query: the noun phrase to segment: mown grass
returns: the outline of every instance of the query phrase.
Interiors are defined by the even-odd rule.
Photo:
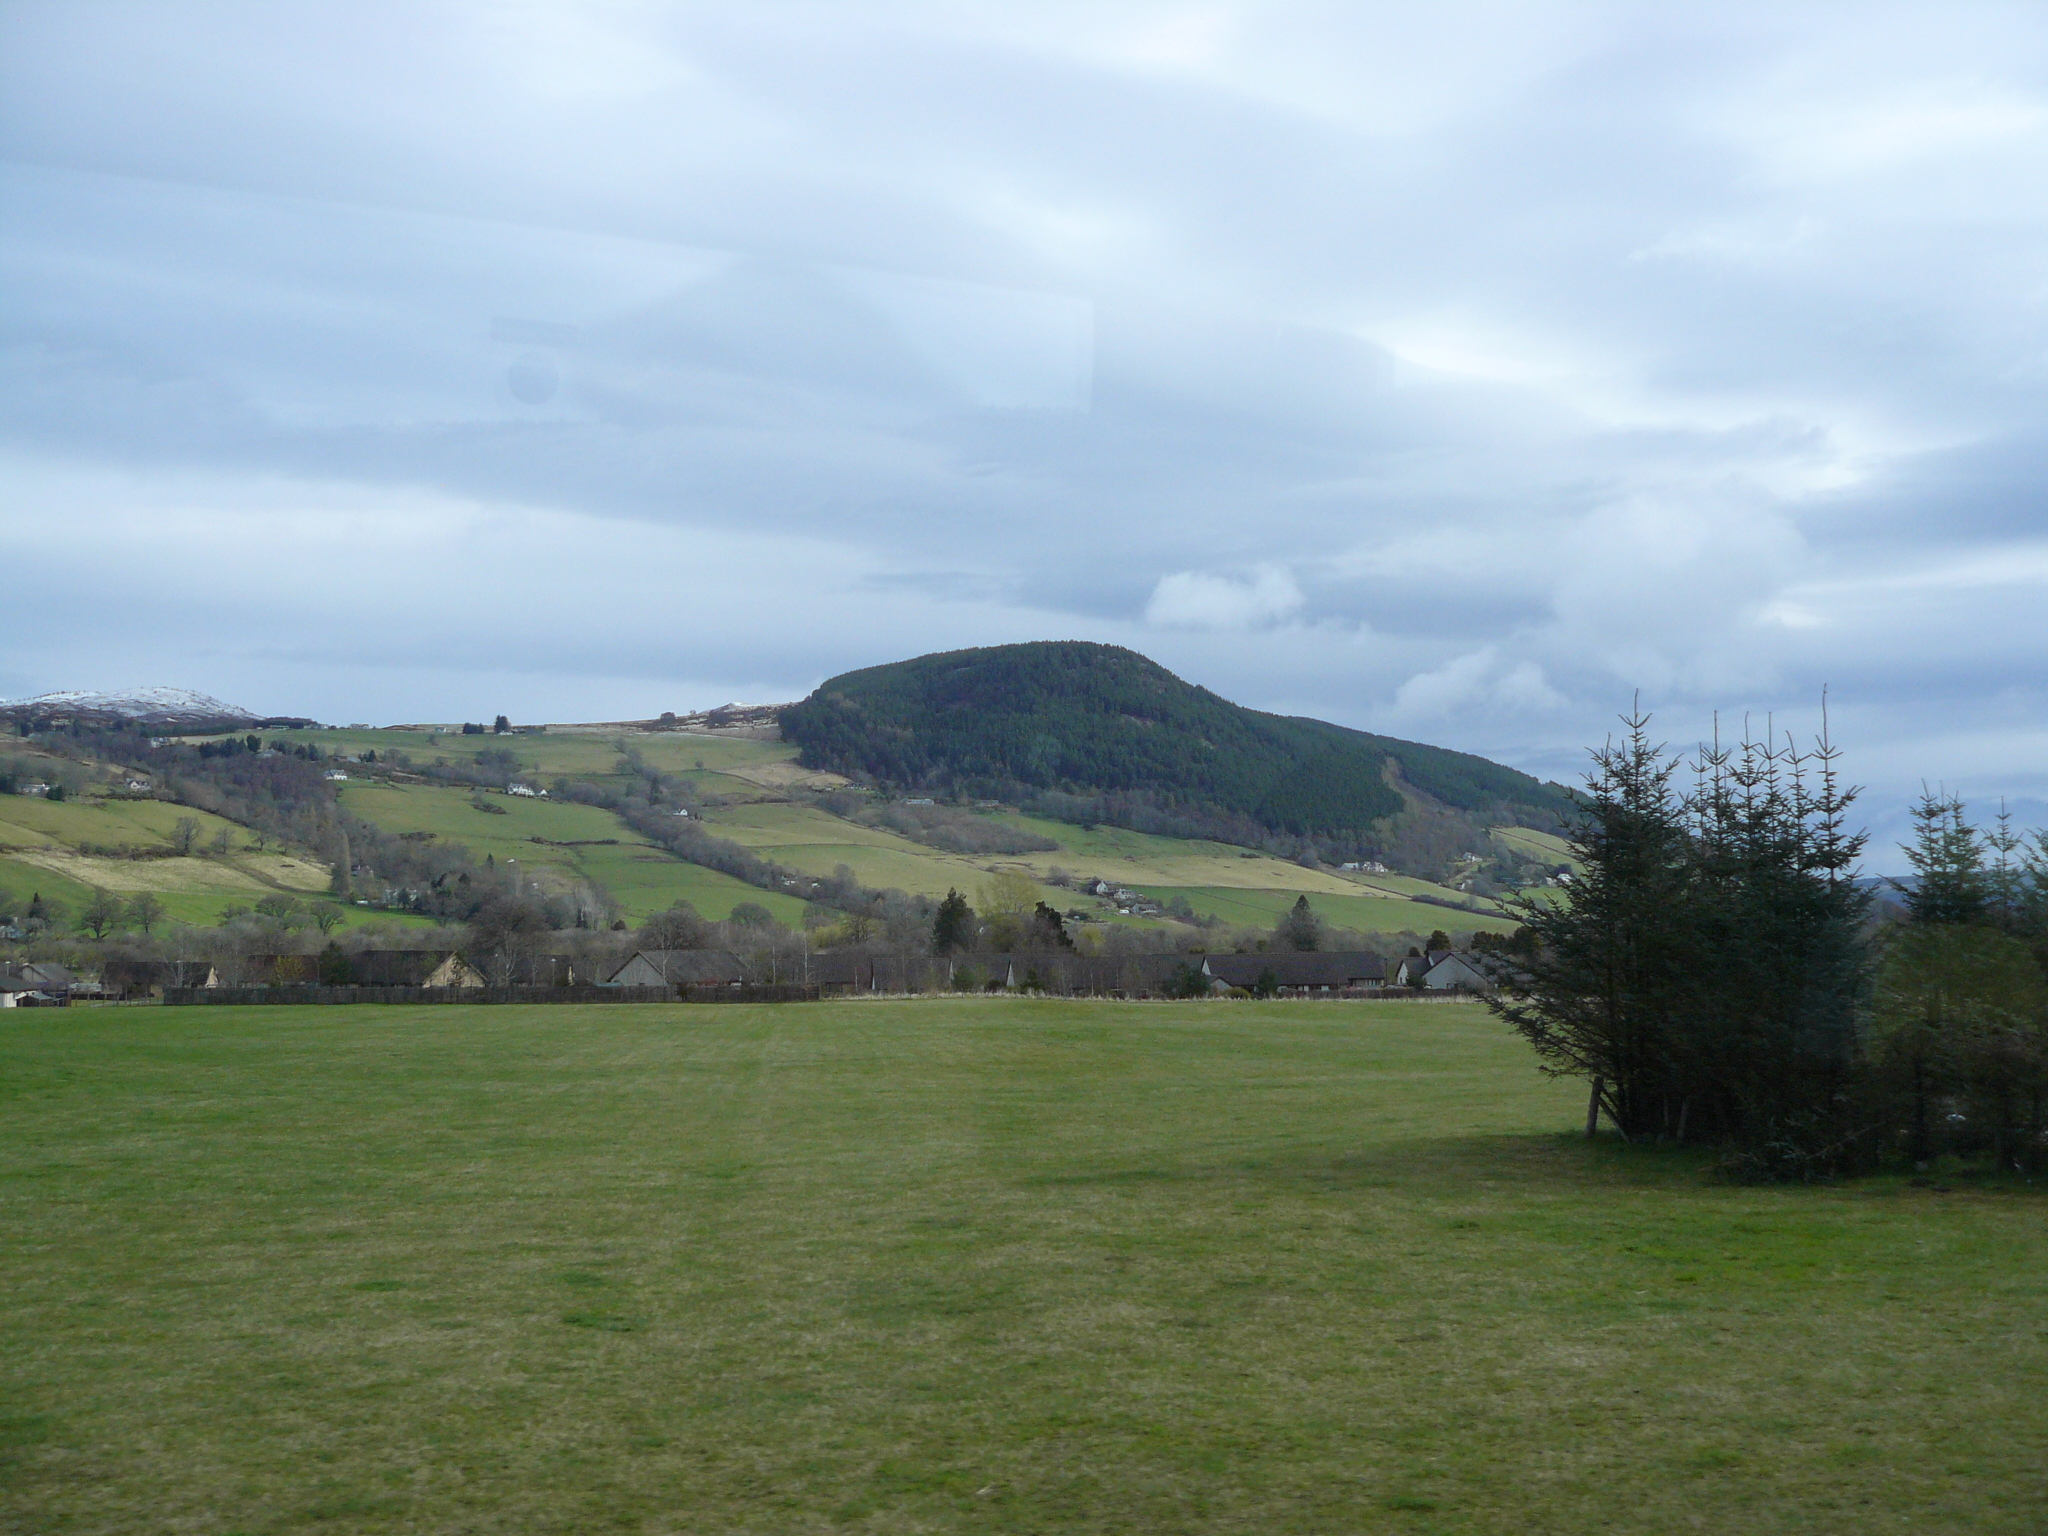
[[[1435,1004],[1128,1005],[969,1000],[781,1007],[242,1009],[15,1014],[0,1036],[0,1528],[21,1532],[2039,1532],[2048,1521],[2041,1457],[2048,1410],[2048,1235],[2034,1188],[1734,1188],[1706,1181],[1697,1161],[1575,1139],[1578,1095],[1535,1076],[1519,1046],[1474,1008]]]

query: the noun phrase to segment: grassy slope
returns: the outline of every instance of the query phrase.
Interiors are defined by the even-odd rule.
[[[532,874],[564,881],[597,880],[611,892],[630,920],[638,920],[683,898],[691,901],[706,915],[723,920],[739,902],[757,902],[791,923],[801,919],[803,902],[756,888],[722,873],[684,862],[647,843],[610,812],[593,807],[492,795],[486,801],[504,814],[476,811],[466,790],[353,782],[341,787],[341,802],[354,813],[393,833],[430,832],[503,863],[512,859]],[[557,841],[618,839],[620,846],[565,848],[531,842],[536,835]]]
[[[1157,837],[1110,827],[1086,828],[1002,812],[993,818],[1057,841],[1058,850],[1027,855],[962,857],[779,799],[772,771],[793,765],[796,752],[791,744],[672,734],[622,737],[597,733],[427,739],[423,733],[323,731],[288,734],[334,752],[406,750],[419,763],[462,760],[484,749],[511,752],[532,776],[610,779],[625,740],[652,766],[689,779],[701,793],[733,802],[710,810],[711,831],[803,872],[824,875],[845,863],[864,884],[937,896],[954,887],[972,894],[995,866],[1022,869],[1044,882],[1055,868],[1128,886],[1166,902],[1185,895],[1196,910],[1239,923],[1268,924],[1305,892],[1332,923],[1367,931],[1393,932],[1502,923],[1494,916],[1467,914],[1399,899],[1417,893],[1460,901],[1459,892],[1401,875],[1361,878],[1314,870],[1224,844]],[[427,830],[466,842],[479,853],[534,861],[601,879],[635,919],[684,894],[710,915],[722,916],[735,901],[762,899],[760,893],[712,872],[686,890],[680,876],[657,867],[659,857],[580,851],[573,859],[502,846],[532,836],[634,836],[609,819],[611,830],[575,833],[519,830],[469,809],[459,791],[416,791],[450,796],[459,809],[388,821],[394,805],[352,784],[344,795],[357,813],[394,831]],[[1041,895],[1054,905],[1073,906],[1074,895],[1043,884]],[[787,919],[794,915],[770,899],[762,901]],[[493,804],[532,806],[495,798]]]
[[[1043,881],[1056,866],[1076,876],[1105,878],[1167,901],[1184,894],[1198,912],[1213,912],[1232,922],[1270,923],[1302,893],[1332,922],[1371,931],[1391,931],[1484,921],[1438,907],[1369,895],[1374,888],[1457,896],[1446,888],[1418,880],[1376,877],[1371,885],[1221,844],[1157,837],[1118,829],[1078,827],[1012,815],[997,818],[1060,841],[1058,850],[1020,855],[966,857],[937,851],[884,830],[856,826],[805,805],[759,803],[713,810],[706,821],[712,831],[807,872],[823,874],[844,862],[866,883],[942,895],[950,885],[971,893],[994,867],[1023,869]],[[1050,903],[1072,905],[1075,895],[1045,885],[1041,893]]]
[[[11,1016],[0,1039],[0,1528],[25,1531],[570,1531],[1400,1532],[2035,1533],[2048,1521],[2038,1456],[2048,1418],[2048,1231],[2038,1190],[1746,1189],[1705,1184],[1689,1161],[1572,1138],[1579,1103],[1475,1008],[1415,1005],[1095,1005],[990,1001],[757,1008],[114,1010]]]
[[[24,796],[0,797],[0,845],[9,850],[0,859],[0,885],[17,892],[38,891],[76,908],[96,886],[126,897],[145,890],[155,893],[175,920],[210,924],[227,903],[247,905],[272,894],[315,897],[326,890],[330,871],[319,863],[293,855],[250,850],[242,827],[208,813],[157,801],[76,799],[57,803]],[[77,851],[84,846],[170,848],[176,821],[188,817],[199,823],[202,848],[224,827],[230,834],[233,850],[225,855],[151,859],[123,859],[88,855]]]

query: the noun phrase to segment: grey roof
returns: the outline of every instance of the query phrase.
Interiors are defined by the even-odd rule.
[[[1385,981],[1387,967],[1381,956],[1368,952],[1322,952],[1272,951],[1247,954],[1213,954],[1206,957],[1208,973],[1232,986],[1251,987],[1270,969],[1277,984],[1284,987],[1343,987]]]
[[[0,973],[14,983],[7,988],[14,991],[58,989],[68,989],[76,983],[76,977],[66,966],[53,962],[23,962],[0,967]]]
[[[719,950],[637,950],[605,978],[606,984],[618,984],[620,975],[637,961],[644,961],[671,985],[724,985],[746,982],[749,978],[748,967],[735,953]]]

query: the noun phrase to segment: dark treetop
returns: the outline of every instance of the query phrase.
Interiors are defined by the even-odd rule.
[[[892,788],[1014,796],[1034,791],[1074,794],[1136,793],[1165,808],[1248,819],[1267,829],[1307,835],[1358,831],[1403,809],[1388,775],[1390,759],[1408,785],[1455,809],[1492,812],[1522,805],[1553,812],[1564,804],[1557,787],[1475,756],[1359,732],[1324,722],[1251,711],[1183,681],[1142,655],[1119,647],[1070,641],[1020,644],[943,653],[842,674],[782,713],[782,726],[806,766],[847,773]]]

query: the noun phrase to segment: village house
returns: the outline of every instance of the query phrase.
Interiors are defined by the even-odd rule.
[[[1429,990],[1479,992],[1492,990],[1495,984],[1476,957],[1455,951],[1436,950],[1422,956],[1410,956],[1398,962],[1394,979],[1395,985]]]
[[[209,961],[108,960],[101,969],[102,995],[115,1001],[138,1001],[162,999],[166,987],[218,987],[220,983],[217,968]]]
[[[1215,954],[1204,957],[1201,970],[1226,987],[1253,990],[1268,972],[1280,996],[1330,995],[1381,991],[1386,985],[1386,964],[1379,956],[1366,952],[1310,952],[1278,951],[1247,954]]]
[[[51,962],[25,962],[0,966],[0,1008],[24,1006],[67,1006],[78,985],[76,976],[65,966]]]
[[[741,986],[751,979],[747,965],[736,955],[723,950],[638,950],[599,983],[608,986]]]
[[[486,986],[486,979],[477,968],[457,952],[430,950],[368,950],[349,957],[353,985],[376,987],[470,988]]]
[[[326,961],[331,979],[323,984],[383,987],[465,988],[486,986],[486,978],[457,952],[433,950],[371,950],[336,957],[344,963],[338,968],[332,958]],[[321,986],[323,956],[311,954],[255,954],[242,959],[238,968],[240,986]],[[341,976],[332,975],[339,968]]]

